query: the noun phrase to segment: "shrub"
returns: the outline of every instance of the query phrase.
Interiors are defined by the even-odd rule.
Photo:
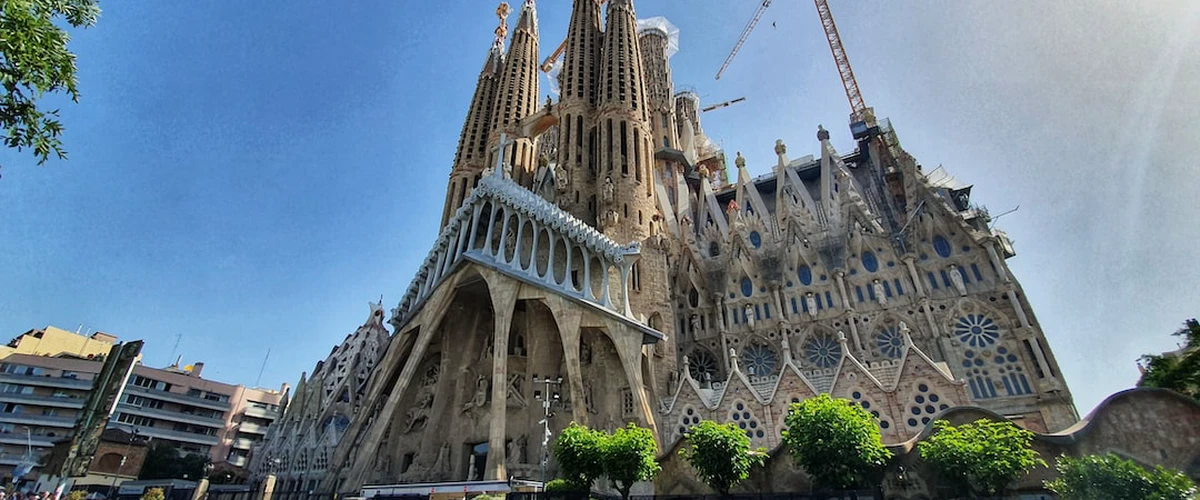
[[[805,469],[818,488],[849,489],[861,485],[871,476],[881,470],[891,454],[882,444],[879,428],[873,417],[862,408],[848,400],[831,398],[827,393],[790,405],[785,421],[786,428],[783,432],[783,441],[799,466]]]
[[[1003,492],[1006,487],[1024,475],[1034,466],[1046,464],[1031,447],[1033,434],[1009,422],[994,422],[984,418],[975,422],[956,427],[943,420],[934,421],[935,434],[917,445],[921,458],[938,470],[940,474],[959,490],[975,495],[995,495]]]
[[[1114,500],[1129,499],[1166,500],[1184,500],[1195,498],[1197,487],[1188,477],[1177,471],[1158,466],[1151,472],[1129,460],[1125,460],[1113,454],[1102,455],[1093,455],[1080,458],[1060,457],[1055,464],[1060,476],[1056,479],[1045,483],[1046,487],[1058,495],[1063,500]]]
[[[749,436],[735,424],[729,423],[723,425],[706,419],[689,429],[686,435],[687,446],[679,452],[697,471],[700,479],[722,496],[727,496],[731,488],[749,477],[751,469],[764,463],[767,455],[764,449],[751,450]]]

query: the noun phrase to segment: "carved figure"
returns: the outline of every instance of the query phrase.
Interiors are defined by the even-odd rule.
[[[808,312],[810,316],[815,317],[817,313],[817,304],[815,296],[812,292],[808,292],[805,296],[805,302],[808,308]]]
[[[886,307],[888,302],[886,295],[885,290],[882,283],[879,279],[875,279],[871,285],[877,301],[881,306]]]
[[[781,139],[777,139],[775,143],[774,152],[778,155],[783,156],[781,155],[786,155],[787,151],[786,145]]]
[[[586,342],[580,342],[580,364],[590,364],[592,361],[592,349],[590,345]]]
[[[448,443],[443,443],[439,450],[433,469],[436,472],[446,473],[451,472],[451,466],[449,458],[450,449]]]
[[[589,380],[584,383],[584,400],[587,413],[595,414],[599,413],[596,409],[593,394],[593,387],[592,382]]]
[[[554,172],[555,187],[560,192],[565,192],[570,183],[569,174],[565,168],[561,165],[556,165]]]
[[[606,177],[602,191],[602,198],[604,202],[612,202],[614,198],[615,192],[615,187],[611,177]]]
[[[746,164],[745,158],[742,155],[740,151],[736,152],[735,165],[739,170],[745,168]]]
[[[747,303],[743,308],[746,324],[752,329],[754,328],[756,319],[754,309],[751,304]]]
[[[702,332],[701,323],[699,315],[693,314],[690,319],[691,328],[694,336]]]
[[[462,410],[464,412],[483,407],[486,403],[488,384],[487,377],[481,374],[477,378],[475,385],[475,390],[472,399],[465,404]]]
[[[511,374],[508,376],[507,399],[507,406],[510,408],[526,408],[527,403],[523,390],[524,374]]]
[[[962,275],[962,274],[955,264],[951,264],[948,271],[951,281],[955,288],[961,296],[965,296],[967,293]]]

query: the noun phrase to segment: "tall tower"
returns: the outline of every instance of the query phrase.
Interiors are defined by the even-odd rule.
[[[677,29],[661,16],[639,22],[639,38],[645,81],[654,149],[665,148],[679,149],[679,141],[674,114],[675,108],[673,87],[669,58],[675,52],[677,41]]]
[[[538,60],[539,50],[537,14],[534,0],[525,0],[520,12],[505,62],[502,68],[493,106],[488,141],[488,165],[494,165],[501,133],[506,133],[509,138],[516,138],[504,147],[505,163],[512,168],[512,177],[515,182],[527,186],[531,185],[533,176],[537,166],[537,152],[533,138],[518,138],[517,128],[521,120],[530,115],[537,109],[539,96],[538,81]]]
[[[600,227],[605,234],[617,241],[642,241],[650,236],[650,222],[656,211],[652,175],[652,144],[644,74],[637,34],[636,17],[632,0],[611,0],[608,5],[600,69],[601,73],[597,95],[597,116],[599,165],[598,178]]]
[[[448,220],[468,196],[486,167],[487,141],[492,122],[492,115],[499,74],[504,62],[504,41],[507,31],[506,19],[509,13],[508,3],[501,3],[496,12],[500,22],[495,31],[495,39],[487,54],[485,63],[479,75],[476,88],[462,129],[448,185],[441,226],[445,226]]]
[[[559,151],[558,164],[562,166],[568,178],[568,188],[559,201],[559,206],[581,220],[595,226],[596,220],[596,138],[593,120],[601,45],[601,10],[597,0],[574,0],[568,31],[562,69],[560,75],[560,99],[557,106]]]
[[[655,346],[654,354],[643,360],[651,378],[643,381],[652,401],[665,396],[669,374],[675,370],[674,316],[665,247],[659,243],[662,237],[656,190],[653,158],[654,144],[646,74],[644,69],[633,0],[609,0],[599,68],[600,76],[596,99],[596,115],[598,164],[597,177],[599,228],[616,242],[642,242],[641,253],[630,272],[629,301],[633,314],[644,318],[648,325],[666,334],[666,338]]]

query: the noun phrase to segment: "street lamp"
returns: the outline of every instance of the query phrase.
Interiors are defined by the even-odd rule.
[[[534,398],[542,402],[544,417],[539,423],[543,424],[544,431],[542,445],[542,455],[540,463],[541,470],[540,474],[543,490],[545,486],[545,471],[549,456],[549,445],[551,434],[549,427],[549,421],[554,414],[551,410],[552,406],[560,406],[562,403],[560,391],[563,380],[561,376],[539,378],[538,374],[533,374],[533,384],[544,384],[544,390],[535,390]]]
[[[116,472],[110,485],[106,498],[111,499],[113,492],[122,470],[127,461],[127,458],[131,450],[132,445],[138,437],[139,433],[138,429],[135,426],[130,433],[125,451],[122,455]]]

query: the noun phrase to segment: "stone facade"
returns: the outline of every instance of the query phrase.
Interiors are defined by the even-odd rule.
[[[543,439],[574,420],[609,429],[630,421],[653,428],[663,449],[672,448],[689,426],[705,419],[739,423],[756,446],[777,447],[787,405],[822,392],[856,401],[877,417],[887,443],[905,442],[922,433],[932,419],[959,405],[979,406],[1039,431],[1059,431],[1079,419],[1048,342],[1005,259],[1014,255],[1007,236],[991,228],[989,213],[970,202],[970,188],[938,169],[927,172],[901,148],[891,125],[872,116],[850,125],[859,148],[846,155],[835,151],[825,128],[816,133],[817,154],[793,159],[782,141],[763,140],[778,157],[769,174],[751,178],[744,157],[735,156],[736,179],[730,182],[724,153],[701,131],[699,98],[692,92],[674,92],[669,60],[679,44],[675,28],[661,18],[638,22],[632,0],[595,1],[574,0],[559,80],[561,100],[536,107],[537,6],[524,1],[509,51],[504,52],[506,5],[472,100],[449,181],[443,229],[390,320],[396,330],[343,434],[328,442],[328,472],[305,477],[327,490],[345,491],[367,483],[510,478],[553,474]]]

